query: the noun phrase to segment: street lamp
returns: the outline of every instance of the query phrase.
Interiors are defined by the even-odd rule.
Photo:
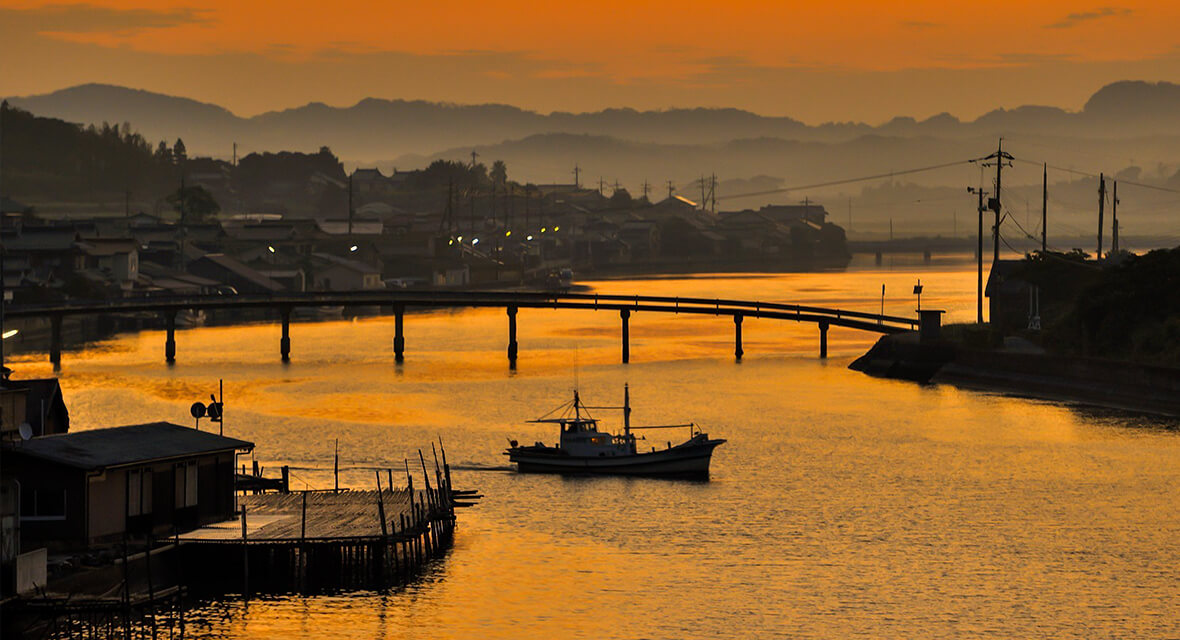
[[[920,314],[921,310],[921,296],[923,288],[919,278],[917,282],[913,289],[913,293],[917,296],[917,310]]]

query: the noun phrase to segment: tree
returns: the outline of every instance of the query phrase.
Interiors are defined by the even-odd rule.
[[[218,214],[222,210],[220,206],[209,192],[201,186],[184,187],[169,195],[165,200],[180,214],[181,222],[199,223],[204,222]]]
[[[187,159],[186,147],[185,146],[182,139],[178,138],[175,144],[174,144],[172,153],[177,164],[182,165]]]
[[[165,141],[162,140],[157,147],[154,156],[157,161],[163,164],[171,164],[173,160],[173,154],[167,145]]]
[[[507,171],[506,164],[501,160],[495,160],[489,174],[494,186],[502,188],[507,182]]]

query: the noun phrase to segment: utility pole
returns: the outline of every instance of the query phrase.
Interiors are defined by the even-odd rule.
[[[1106,192],[1104,174],[1100,173],[1099,196],[1098,223],[1097,249],[1096,260],[1101,260],[1102,254],[1102,238],[1104,210],[1105,194]]]
[[[575,179],[575,188],[580,188],[580,168],[576,163],[575,166],[572,172],[573,172]]]
[[[981,188],[967,187],[968,192],[977,194],[978,198],[977,211],[978,220],[977,245],[977,324],[983,324],[983,259],[982,255],[983,247],[983,218],[985,209],[984,202],[987,192]]]
[[[471,167],[473,169],[475,168],[477,163],[476,158],[481,154],[479,154],[474,150],[472,150],[471,155],[472,160]]]
[[[705,179],[703,175],[700,176],[699,182],[701,194],[701,203],[700,205],[702,210],[706,209],[707,196],[706,195],[706,183]]]
[[[1001,220],[1000,216],[1002,207],[1001,201],[1002,185],[1002,170],[1005,164],[1012,166],[1011,161],[1015,158],[1010,154],[1003,151],[1002,146],[1003,138],[1000,137],[996,152],[986,157],[985,160],[993,160],[996,168],[995,191],[995,197],[989,200],[989,208],[995,213],[995,221],[993,229],[993,269],[998,262],[999,256],[999,231]],[[992,166],[985,162],[983,166]]]
[[[232,165],[232,166],[236,168],[238,163],[237,160],[237,143],[233,142]]]
[[[675,189],[673,181],[669,180],[667,181],[668,193],[668,198],[671,198]]]
[[[1043,167],[1043,182],[1042,205],[1042,253],[1047,252],[1047,161]]]
[[[348,175],[348,234],[351,238],[353,231],[353,175],[354,172]]]
[[[1117,253],[1119,250],[1119,225],[1117,217],[1117,206],[1119,202],[1117,191],[1117,179],[1113,183],[1112,208],[1112,238],[1111,253]]]
[[[651,188],[649,182],[645,179],[642,186],[642,192],[644,199],[647,199]]]
[[[604,185],[605,187],[604,179],[600,176],[598,183],[599,183],[598,191],[600,195],[601,196],[602,196],[604,192]]]

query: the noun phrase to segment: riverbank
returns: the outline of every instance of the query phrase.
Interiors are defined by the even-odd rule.
[[[883,337],[865,354],[849,365],[850,369],[877,376],[937,384],[949,384],[965,388],[996,391],[1014,395],[1072,402],[1146,413],[1180,416],[1180,368],[1168,367],[1094,358],[1057,355],[1030,350],[1017,343],[993,348],[979,348],[948,340],[922,344],[915,334],[907,333]]]

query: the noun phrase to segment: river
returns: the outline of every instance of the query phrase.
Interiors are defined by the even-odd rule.
[[[74,430],[160,420],[189,424],[188,406],[226,383],[226,434],[256,442],[256,458],[270,470],[289,463],[296,487],[330,487],[334,441],[339,440],[345,486],[372,488],[372,467],[403,469],[403,460],[441,436],[460,488],[479,488],[485,496],[479,506],[461,511],[455,545],[421,580],[392,592],[209,602],[191,612],[187,631],[192,638],[522,638],[1175,637],[1180,619],[1180,509],[1180,434],[1174,421],[994,394],[871,378],[846,368],[877,336],[833,327],[828,361],[818,360],[818,329],[812,324],[746,319],[744,360],[734,362],[731,318],[633,314],[631,364],[620,365],[618,313],[523,309],[519,315],[520,358],[516,372],[507,368],[504,310],[455,310],[407,315],[405,365],[392,364],[392,317],[292,325],[292,363],[279,363],[277,324],[203,328],[179,332],[177,365],[165,367],[161,331],[121,336],[65,355],[60,375]],[[505,469],[506,441],[556,440],[548,426],[523,423],[567,400],[576,384],[588,405],[619,404],[624,383],[630,383],[636,425],[694,421],[728,442],[716,451],[710,482],[520,476]],[[879,310],[884,282],[886,312],[912,315],[917,278],[925,285],[922,306],[947,309],[953,322],[974,318],[975,273],[966,262],[873,265],[871,258],[840,273],[702,276],[586,282],[599,292],[740,298]],[[44,355],[15,359],[16,376],[48,375]],[[648,432],[654,447],[685,434]],[[612,429],[618,416],[603,412]]]

